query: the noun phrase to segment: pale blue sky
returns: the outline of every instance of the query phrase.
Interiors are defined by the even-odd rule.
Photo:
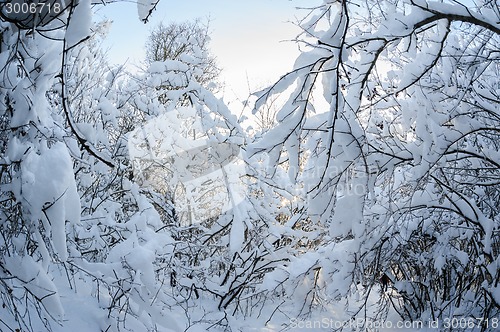
[[[110,49],[109,54],[110,60],[116,63],[122,63],[128,60],[129,64],[139,63],[144,57],[144,44],[147,36],[152,27],[159,22],[181,21],[190,19],[210,17],[211,21],[212,38],[211,49],[218,59],[219,64],[223,69],[222,78],[226,83],[225,96],[232,100],[235,96],[243,99],[248,91],[247,76],[251,89],[257,89],[274,80],[292,68],[294,60],[298,55],[297,46],[290,42],[280,42],[294,38],[299,30],[287,21],[295,21],[295,17],[300,17],[306,12],[296,10],[295,7],[309,7],[322,2],[321,0],[209,0],[187,0],[183,1],[161,0],[149,23],[145,25],[138,20],[136,2],[113,3],[98,9],[96,18],[105,17],[114,21],[106,44]]]

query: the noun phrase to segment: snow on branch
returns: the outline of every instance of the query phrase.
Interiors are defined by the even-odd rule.
[[[160,0],[138,0],[137,3],[137,7],[139,19],[145,23],[147,23],[151,14],[156,8],[156,7]]]

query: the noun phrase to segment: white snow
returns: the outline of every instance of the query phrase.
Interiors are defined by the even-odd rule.
[[[482,298],[500,300],[500,289],[491,281],[498,280],[498,223],[496,201],[496,118],[477,110],[481,107],[496,115],[497,75],[482,64],[468,65],[473,57],[461,48],[467,42],[480,43],[481,38],[470,39],[450,25],[450,34],[463,35],[450,40],[441,51],[453,54],[433,63],[449,26],[442,20],[415,35],[408,35],[410,27],[431,15],[428,10],[471,16],[497,26],[496,13],[490,10],[470,11],[464,6],[422,0],[394,2],[370,9],[378,24],[368,24],[363,12],[351,10],[349,23],[336,2],[325,0],[309,18],[305,50],[295,63],[296,71],[257,94],[256,111],[265,111],[265,97],[282,97],[273,128],[246,132],[241,127],[241,121],[225,104],[195,81],[197,56],[182,56],[180,61],[155,62],[141,74],[118,78],[117,70],[103,70],[101,79],[69,99],[77,116],[88,117],[75,126],[99,150],[113,155],[117,165],[113,170],[89,157],[66,124],[68,120],[60,106],[60,48],[43,48],[42,35],[18,34],[7,38],[12,31],[4,28],[1,41],[12,47],[0,53],[0,61],[7,62],[16,38],[23,40],[15,65],[0,71],[6,77],[0,90],[5,106],[15,107],[12,116],[6,115],[5,147],[0,158],[1,181],[0,246],[0,274],[3,305],[34,313],[25,319],[34,331],[47,330],[44,319],[55,318],[52,331],[198,331],[228,329],[245,331],[332,330],[323,323],[379,314],[382,319],[395,321],[404,296],[432,304],[422,312],[406,307],[418,319],[440,314],[482,313]],[[67,49],[91,35],[91,1],[80,0],[71,18],[65,37]],[[84,42],[68,82],[77,85],[95,69],[86,67],[93,54]],[[463,292],[459,302],[443,299],[442,284],[433,281],[444,274],[452,282],[445,291]],[[156,2],[140,0],[137,8],[140,19],[145,20]],[[16,312],[9,317],[0,321],[13,331],[18,328]],[[455,278],[467,282],[469,274],[478,281],[453,290]],[[320,105],[311,97],[317,88],[329,105]],[[119,126],[137,115],[134,131]],[[383,307],[391,295],[395,308]],[[460,85],[474,79],[469,91]],[[382,286],[384,276],[392,282]]]
[[[145,21],[148,17],[150,13],[150,12],[154,7],[158,1],[156,0],[137,0],[137,9],[138,15],[140,20]]]

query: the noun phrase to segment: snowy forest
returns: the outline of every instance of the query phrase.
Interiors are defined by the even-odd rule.
[[[318,5],[301,11],[299,36],[290,36],[301,50],[293,67],[274,83],[250,94],[244,113],[231,110],[218,88],[218,69],[207,45],[209,39],[199,22],[179,26],[187,31],[177,48],[161,54],[149,47],[144,69],[134,73],[108,62],[101,42],[106,38],[107,23],[94,20],[94,11],[102,5],[123,6],[118,0],[0,0],[0,331],[20,332],[69,331],[121,332],[220,331],[376,331],[381,330],[498,331],[500,314],[500,7],[497,0],[324,0]],[[159,0],[138,0],[137,19],[147,24]],[[176,33],[167,23],[163,29]]]

